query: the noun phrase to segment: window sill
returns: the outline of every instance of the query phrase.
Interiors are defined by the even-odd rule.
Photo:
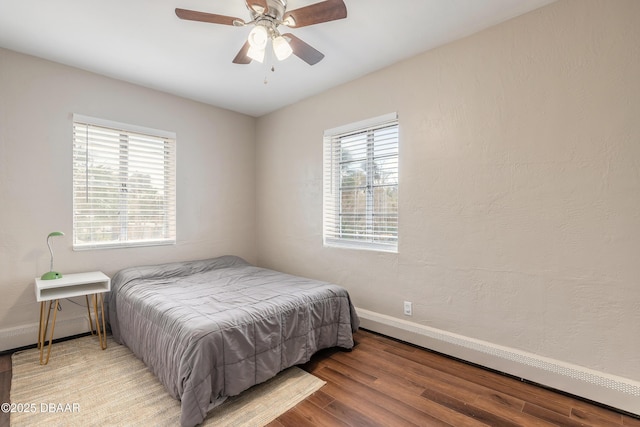
[[[326,247],[342,249],[363,250],[369,251],[391,253],[398,253],[398,249],[397,245],[389,244],[378,243],[364,242],[344,241],[332,239],[333,240],[325,240],[323,246]]]

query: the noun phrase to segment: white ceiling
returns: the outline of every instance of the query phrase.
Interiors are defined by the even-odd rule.
[[[181,20],[174,13],[175,7],[232,16],[248,21],[251,17],[242,0],[0,0],[0,47],[36,56],[257,117],[420,53],[468,35],[547,4],[555,0],[345,0],[348,12],[346,19],[290,30],[297,36],[325,54],[325,59],[312,67],[294,56],[282,62],[242,65],[233,64],[232,60],[246,39],[251,27],[237,27]],[[288,11],[312,4],[319,0],[288,0]]]

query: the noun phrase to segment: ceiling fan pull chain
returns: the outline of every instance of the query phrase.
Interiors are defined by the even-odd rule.
[[[265,85],[268,84],[268,79],[267,75],[265,75],[264,82],[263,82]],[[273,64],[271,67],[271,72],[275,72],[275,67]]]

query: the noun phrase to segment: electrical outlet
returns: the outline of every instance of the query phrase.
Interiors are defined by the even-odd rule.
[[[408,301],[404,301],[404,315],[411,316],[412,314],[412,303]]]

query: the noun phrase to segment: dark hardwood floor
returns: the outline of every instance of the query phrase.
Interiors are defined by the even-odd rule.
[[[355,334],[357,344],[351,352],[331,350],[321,352],[302,368],[327,382],[325,386],[309,398],[271,423],[269,427],[296,426],[485,426],[640,426],[640,420],[543,388],[530,384],[366,331],[362,329]]]
[[[268,427],[341,426],[552,426],[623,426],[640,427],[640,420],[584,401],[476,367],[361,329],[355,335],[356,345],[350,353],[333,349],[319,352],[310,362],[301,367],[327,382],[325,386],[301,403],[272,422]],[[2,355],[0,359],[0,403],[9,402],[11,381],[11,355]],[[9,414],[0,413],[0,426],[9,426]]]
[[[9,354],[0,356],[0,404],[11,402],[9,397],[11,382],[11,357]],[[9,426],[9,413],[4,413],[6,412],[0,410],[0,427]]]

